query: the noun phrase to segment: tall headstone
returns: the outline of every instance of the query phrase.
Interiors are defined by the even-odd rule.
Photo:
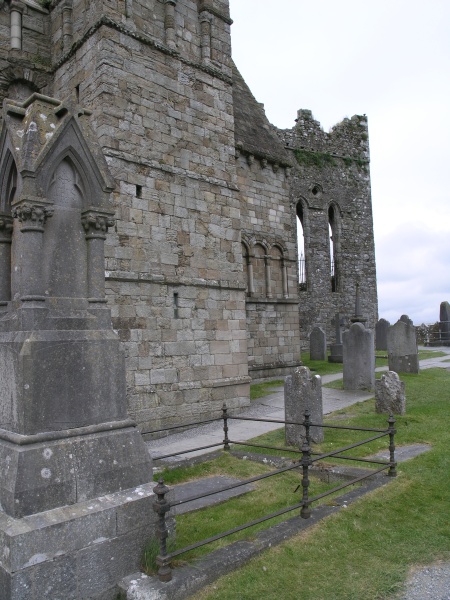
[[[399,320],[407,324],[412,325],[413,325],[413,321],[412,320],[408,315],[404,314],[403,316],[402,314]]]
[[[335,344],[330,345],[330,355],[328,358],[328,362],[339,363],[343,363],[343,350],[341,332],[341,321],[340,314],[337,312],[332,322],[335,327]]]
[[[410,322],[401,319],[396,323],[388,328],[387,336],[388,354],[388,362],[390,371],[409,373],[419,373],[419,365],[416,335],[416,331],[414,325]]]
[[[315,326],[312,331],[310,335],[310,360],[327,360],[327,351],[326,334],[324,330],[319,326]]]
[[[286,378],[284,390],[285,398],[285,421],[303,422],[305,410],[310,412],[311,422],[318,423],[323,423],[323,411],[321,377],[318,375],[312,375],[310,369],[304,366],[296,368],[292,375]],[[301,425],[286,425],[285,432],[287,444],[299,447],[302,445],[305,435],[305,428]],[[311,440],[317,443],[323,441],[323,427],[313,426],[310,430]]]
[[[104,241],[114,218],[109,199],[114,183],[82,108],[34,93],[25,103],[5,102],[0,147],[1,218],[4,226],[0,269],[3,275],[0,329],[0,487],[0,537],[3,546],[0,570],[0,587],[4,600],[99,597],[110,592],[120,578],[136,569],[145,540],[152,536],[152,464],[145,445],[133,421],[127,415],[124,353],[113,329],[104,291]]]
[[[446,300],[440,304],[440,320],[439,324],[440,338],[441,344],[446,346],[450,345],[450,305]]]
[[[401,381],[397,373],[393,371],[389,371],[383,374],[380,379],[375,381],[375,409],[377,413],[397,414],[404,415],[406,410],[405,389],[405,385],[403,381]]]
[[[345,390],[370,390],[374,389],[375,377],[375,366],[374,335],[372,330],[366,328],[362,322],[357,322],[352,324],[348,331],[344,332],[343,337],[343,384]]]
[[[375,330],[375,344],[376,350],[382,350],[387,351],[387,330],[390,325],[389,321],[388,321],[383,318],[376,323]]]

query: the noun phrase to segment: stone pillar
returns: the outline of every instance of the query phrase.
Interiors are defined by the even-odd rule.
[[[312,375],[308,367],[297,367],[292,375],[287,377],[285,381],[284,391],[285,397],[285,421],[303,422],[304,418],[304,414],[307,409],[310,413],[310,418],[313,423],[323,423],[323,410],[321,377],[318,375]],[[303,425],[286,425],[285,431],[286,441],[287,445],[294,445],[300,448],[304,440],[305,432]],[[315,426],[310,428],[310,436],[312,441],[319,443],[323,441],[323,428],[319,426]]]
[[[211,38],[212,16],[208,11],[202,11],[199,16],[200,24],[200,37],[201,53],[202,61],[206,63],[210,62],[211,58]]]
[[[13,217],[18,219],[20,223],[20,229],[21,235],[20,239],[21,271],[21,286],[20,293],[22,301],[45,301],[42,272],[43,256],[43,237],[45,222],[53,213],[53,207],[48,205],[28,201],[24,200],[13,208]]]
[[[88,262],[87,268],[88,290],[88,298],[89,302],[106,302],[105,295],[105,276],[104,243],[108,228],[114,225],[115,221],[111,212],[110,214],[92,208],[82,213],[82,224],[86,233]]]
[[[271,273],[270,262],[270,258],[269,254],[264,256],[265,265],[265,269],[266,297],[268,298],[272,298],[271,283]]]
[[[253,269],[253,265],[251,262],[251,258],[249,255],[247,264],[248,278],[248,291],[249,295],[253,295],[254,293],[254,280]]]
[[[73,39],[73,34],[72,11],[72,0],[65,0],[62,6],[63,33],[63,48],[64,52],[69,51],[72,45]]]
[[[366,329],[363,323],[358,322],[352,324],[349,330],[343,333],[343,382],[345,390],[373,390],[375,383],[375,366],[374,335],[372,330]]]
[[[0,306],[4,306],[11,298],[11,246],[13,225],[13,221],[11,215],[0,215]]]
[[[165,0],[165,18],[164,22],[166,41],[167,46],[175,50],[177,46],[176,42],[175,19],[175,9],[177,0]]]
[[[13,0],[11,3],[10,12],[10,21],[11,49],[15,49],[22,50],[22,20],[23,8],[19,2]]]
[[[288,281],[287,266],[283,257],[282,262],[282,277],[283,297],[285,298],[289,298]]]

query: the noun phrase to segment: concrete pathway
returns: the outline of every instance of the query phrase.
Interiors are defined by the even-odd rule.
[[[175,463],[220,449],[221,446],[185,453],[190,449],[223,442],[223,434],[222,421],[209,424],[193,428],[183,432],[147,442],[149,450],[154,459],[167,454],[179,453],[178,456],[154,462],[156,467],[169,463]],[[284,419],[284,392],[281,386],[274,393],[254,401],[249,407],[242,411],[241,415],[245,417],[266,418],[280,421]],[[323,387],[323,405],[324,415],[332,412],[369,399],[374,396],[373,392],[357,392],[334,389]],[[228,422],[230,440],[245,441],[281,427],[280,423],[269,423],[249,421],[237,421],[233,419]],[[439,367],[450,369],[450,347],[433,347],[433,351],[445,352],[447,356],[433,358],[420,361],[420,369]],[[322,376],[323,384],[342,378],[342,373]],[[380,367],[375,371],[387,371],[388,367]],[[419,348],[426,350],[430,348]]]

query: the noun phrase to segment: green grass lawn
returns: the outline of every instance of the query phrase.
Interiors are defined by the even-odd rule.
[[[289,600],[352,600],[392,598],[404,582],[410,567],[417,564],[427,564],[439,558],[450,558],[449,494],[450,488],[448,440],[450,372],[440,369],[425,370],[418,375],[403,375],[406,384],[407,414],[397,419],[397,445],[421,442],[433,445],[431,451],[398,466],[399,475],[389,486],[380,489],[320,523],[311,530],[263,554],[238,571],[221,579],[212,587],[197,596],[198,600],[265,599],[279,599],[281,589],[283,598]],[[373,414],[373,405],[368,401],[332,415],[343,424],[351,423],[371,427],[378,426],[380,415]],[[322,450],[337,442],[335,433],[327,435]],[[339,444],[347,439],[351,432],[345,433]]]
[[[450,462],[448,449],[450,372],[442,369],[430,369],[415,375],[401,375],[406,384],[407,414],[398,418],[396,444],[427,443],[433,447],[431,451],[399,465],[399,475],[388,486],[379,489],[319,523],[308,531],[264,553],[237,571],[222,578],[197,596],[197,600],[277,600],[281,597],[285,600],[351,600],[392,598],[404,583],[410,566],[428,564],[439,558],[450,559],[450,529],[449,522]],[[373,400],[334,413],[330,418],[338,423],[380,428],[384,426],[385,417],[374,413]],[[186,515],[186,522],[192,519],[189,529],[182,533],[184,525],[177,518],[178,544],[193,540],[194,532],[205,522],[206,530],[214,520],[221,522],[229,503],[214,508],[217,514],[209,519],[200,516],[204,511]],[[337,447],[355,439],[355,433],[328,430],[320,450]],[[263,501],[266,509],[268,505],[265,499],[273,493],[269,487],[259,490],[258,501],[251,501],[251,493],[230,502],[247,502],[246,512]],[[239,477],[248,472],[266,467],[246,461],[238,461],[233,472]],[[283,487],[288,495],[292,493],[292,481],[282,475],[276,477],[276,487]],[[374,443],[366,450],[359,449],[357,454],[370,453],[386,446],[386,440]],[[268,433],[272,442],[283,441],[283,432]],[[234,514],[242,516],[242,508],[234,507]],[[205,474],[211,474],[210,467],[203,467]],[[272,498],[275,504],[286,500]]]

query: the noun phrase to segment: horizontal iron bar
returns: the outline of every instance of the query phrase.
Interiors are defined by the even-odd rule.
[[[345,460],[349,460],[361,462],[372,463],[376,464],[389,465],[390,463],[386,461],[378,460],[374,460],[363,458],[344,456],[335,455],[332,457]],[[320,453],[314,452],[310,454],[319,455],[320,455]]]
[[[256,482],[267,478],[276,475],[301,467],[301,463],[297,463],[292,465],[275,470],[265,474],[244,480],[234,484],[231,484],[220,489],[200,494],[178,501],[170,502],[170,508],[181,505],[185,503],[203,498],[226,491],[240,487],[244,485]]]
[[[278,511],[267,516],[237,527],[222,533],[186,547],[166,555],[168,559],[171,559],[182,554],[223,538],[243,530],[261,523],[268,520],[287,513],[302,507],[304,503],[302,502],[285,509]]]
[[[161,429],[155,430],[145,431],[141,432],[141,435],[147,435],[155,433],[165,432],[171,430],[205,424],[211,423],[217,421],[221,421],[223,417],[217,417],[219,418],[212,419],[196,422],[174,426],[166,427]]]
[[[219,442],[214,444],[198,447],[191,449],[184,450],[180,452],[165,455],[161,456],[152,456],[153,460],[159,460],[175,456],[179,456],[185,454],[197,451],[197,450],[201,450],[224,445],[223,444],[223,442]]]
[[[389,433],[386,432],[364,440],[342,448],[340,448],[330,452],[318,455],[316,458],[312,459],[312,462],[316,462],[330,456],[334,456],[337,454],[354,448],[365,444],[385,436]]]
[[[387,470],[391,466],[389,464],[381,468],[374,470],[372,473],[361,476],[354,479],[328,491],[308,499],[308,504],[309,504],[343,489],[370,477],[371,477],[383,471]]]
[[[303,452],[300,450],[292,449],[281,447],[268,446],[257,444],[247,442],[229,441],[229,443],[234,443],[232,444],[247,446],[261,448],[268,449],[277,450],[301,454]]]
[[[289,425],[304,425],[303,421],[300,422],[296,421],[287,421],[272,419],[253,418],[249,417],[235,416],[226,416],[230,420],[235,420],[252,421],[259,422],[278,423],[282,425],[288,424]],[[309,425],[312,427],[318,427],[340,429],[351,430],[355,431],[384,432],[388,431],[385,429],[361,428],[346,426],[342,426],[332,425],[321,423],[315,423],[310,420]]]

